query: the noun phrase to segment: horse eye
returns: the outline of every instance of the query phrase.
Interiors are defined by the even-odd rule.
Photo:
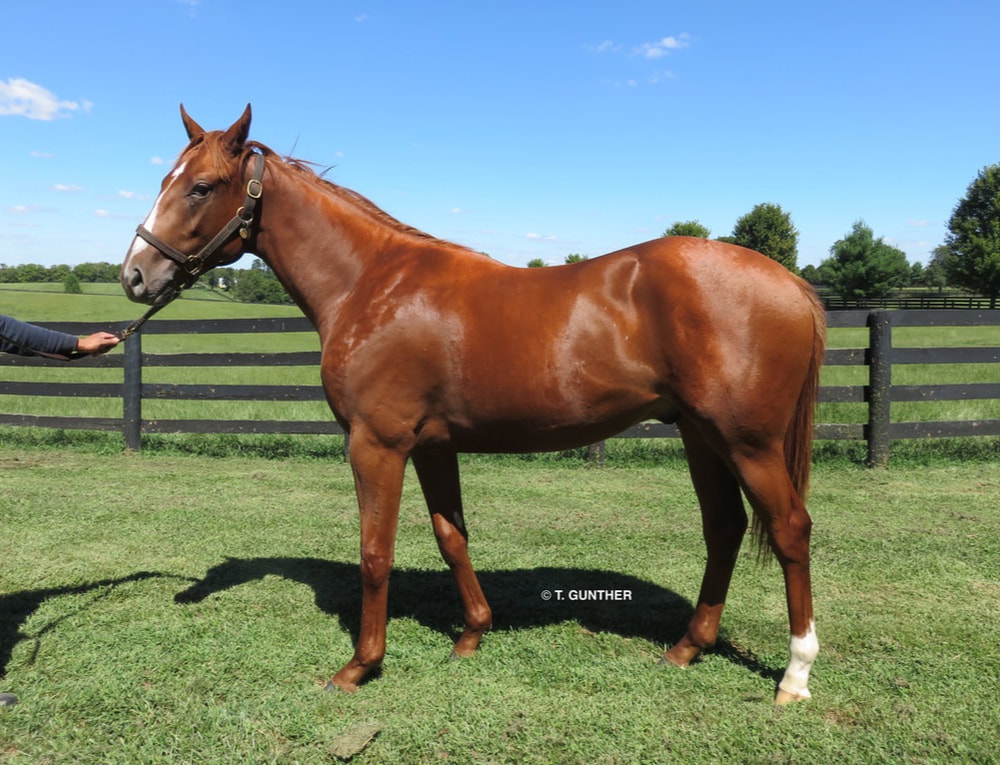
[[[199,181],[192,188],[190,195],[193,197],[206,197],[211,191],[212,187],[207,182]]]

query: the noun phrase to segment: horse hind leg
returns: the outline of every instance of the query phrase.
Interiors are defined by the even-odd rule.
[[[705,649],[713,645],[717,638],[720,621],[738,552],[747,527],[747,516],[744,509],[739,485],[730,468],[693,428],[680,425],[693,483],[701,509],[707,553],[707,562],[696,607],[685,634],[663,657],[664,661],[684,668]]]
[[[484,632],[492,626],[492,614],[468,555],[468,537],[463,515],[457,455],[444,453],[413,453],[412,458],[431,518],[440,553],[452,572],[463,604],[465,628],[453,648],[452,656],[465,657],[474,655]]]
[[[793,485],[780,446],[733,458],[745,493],[753,507],[760,528],[783,570],[790,627],[790,660],[779,686],[776,698],[778,704],[809,698],[808,681],[811,667],[819,651],[814,619],[810,577],[810,535],[812,523],[799,494]]]

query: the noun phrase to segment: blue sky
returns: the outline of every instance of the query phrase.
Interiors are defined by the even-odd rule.
[[[582,3],[508,0],[502,3],[208,0],[105,0],[99,4],[36,0],[4,6],[0,65],[0,263],[119,262],[186,138],[177,112],[180,101],[205,128],[226,128],[250,101],[255,112],[251,136],[276,150],[331,167],[327,178],[360,192],[406,223],[520,266],[535,258],[559,264],[569,252],[594,256],[660,235],[674,221],[697,219],[721,237],[758,202],[781,204],[800,232],[799,265],[818,264],[859,218],[917,262],[942,242],[951,210],[983,166],[1000,162],[1000,4],[993,2],[712,2],[657,0]]]

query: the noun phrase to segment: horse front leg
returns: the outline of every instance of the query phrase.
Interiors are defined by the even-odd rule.
[[[388,581],[394,560],[394,551],[404,470],[407,457],[406,453],[382,445],[358,428],[353,430],[350,442],[350,458],[355,481],[360,513],[360,531],[362,598],[360,631],[353,658],[333,676],[327,685],[327,690],[338,689],[353,692],[367,675],[380,666],[385,654],[388,595]]]
[[[473,655],[478,647],[482,634],[492,626],[492,614],[468,555],[468,534],[464,522],[457,455],[453,453],[426,453],[414,452],[413,461],[431,517],[435,535],[442,557],[452,571],[463,604],[465,629],[453,648],[453,656],[465,657]]]

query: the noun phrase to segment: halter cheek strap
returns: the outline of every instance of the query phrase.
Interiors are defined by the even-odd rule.
[[[244,203],[229,222],[207,243],[195,255],[187,255],[164,241],[140,224],[136,230],[136,235],[154,247],[166,257],[176,262],[189,278],[186,286],[190,286],[205,270],[206,261],[231,238],[237,230],[242,239],[248,239],[256,206],[262,194],[262,179],[265,163],[264,155],[255,152],[253,174],[247,185]]]

